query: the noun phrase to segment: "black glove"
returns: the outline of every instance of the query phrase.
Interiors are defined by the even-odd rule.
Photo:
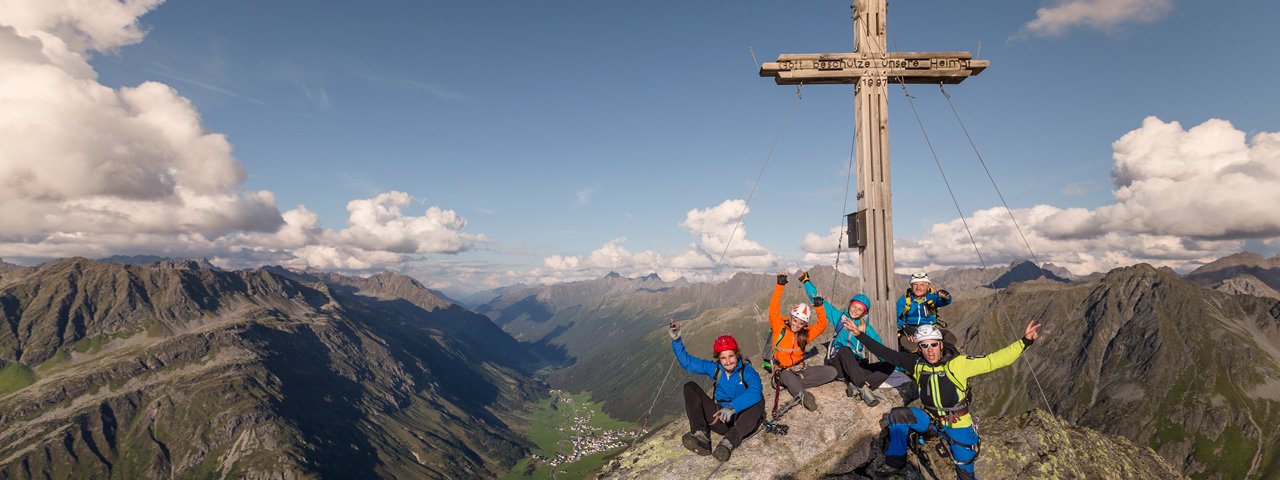
[[[939,295],[943,298],[950,298],[950,294],[947,290],[943,289],[939,289],[938,291]]]
[[[780,285],[786,285],[788,282],[788,278],[787,274],[778,274],[777,277],[777,284]]]
[[[813,301],[813,305],[816,307],[822,307],[824,304],[824,298],[820,296],[816,296]]]
[[[808,272],[803,272],[799,278],[799,279],[802,283],[809,282],[811,281],[810,276]]]

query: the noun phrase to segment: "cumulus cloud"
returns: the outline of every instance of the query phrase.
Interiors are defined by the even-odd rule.
[[[1049,6],[1037,9],[1036,18],[1023,26],[1024,32],[1036,36],[1054,36],[1061,35],[1077,27],[1091,28],[1106,31],[1113,31],[1129,24],[1152,23],[1165,17],[1173,8],[1172,0],[1056,0]]]
[[[1039,205],[1013,212],[1027,237],[1025,244],[1002,207],[983,210],[966,219],[987,264],[1029,257],[1028,242],[1041,260],[1065,266],[1079,274],[1142,262],[1184,270],[1243,249],[1249,240],[1269,242],[1280,233],[1280,214],[1273,209],[1280,201],[1280,134],[1266,131],[1253,135],[1251,140],[1225,120],[1213,119],[1187,130],[1178,123],[1147,117],[1140,126],[1113,143],[1113,194],[1116,202],[1093,210]],[[897,239],[894,252],[900,268],[930,268],[978,265],[979,259],[960,220],[935,225],[920,239]]]
[[[666,279],[682,277],[697,281],[720,278],[741,270],[756,271],[770,269],[778,263],[780,257],[754,241],[746,239],[746,223],[738,223],[749,211],[744,200],[732,199],[712,207],[690,210],[681,225],[697,238],[697,242],[691,244],[683,251],[665,255],[650,251],[631,252],[622,247],[626,237],[611,240],[598,249],[584,256],[552,255],[544,259],[545,272],[538,270],[530,274],[535,277],[542,277],[542,281],[558,281],[591,278],[613,271],[628,275],[655,273]]]
[[[206,130],[194,104],[163,83],[147,81],[137,86],[115,89],[102,85],[88,62],[92,55],[141,41],[144,34],[137,18],[162,2],[153,0],[0,0],[0,256],[37,258],[145,253],[178,256],[209,256],[223,265],[239,266],[268,263],[348,270],[384,268],[425,254],[455,254],[487,239],[462,232],[468,222],[455,212],[431,206],[421,215],[406,214],[403,209],[415,201],[406,193],[393,191],[349,202],[347,227],[337,231],[322,228],[315,214],[303,206],[281,213],[271,192],[245,190],[246,173],[225,135]]]

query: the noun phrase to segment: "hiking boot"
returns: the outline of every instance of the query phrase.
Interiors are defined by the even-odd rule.
[[[732,451],[734,447],[732,445],[727,439],[723,439],[718,445],[712,455],[715,459],[721,462],[725,462],[729,460]]]
[[[802,405],[809,411],[816,411],[817,408],[815,396],[811,393],[806,391],[802,395]]]
[[[846,388],[845,390],[846,396],[851,398],[855,396],[857,391],[853,383],[849,382],[846,382]]]
[[[870,472],[872,478],[879,480],[886,480],[904,478],[905,476],[905,469],[901,467],[895,467],[886,463],[883,463],[878,465],[875,469]]]
[[[872,389],[868,386],[864,384],[859,388],[861,397],[865,404],[869,407],[875,407],[881,401],[875,395]]]
[[[706,432],[701,431],[685,433],[682,437],[682,442],[684,447],[698,455],[703,456],[711,454],[711,443]]]

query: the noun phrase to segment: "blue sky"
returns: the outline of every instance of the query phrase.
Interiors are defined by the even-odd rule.
[[[229,268],[272,263],[356,272],[394,269],[450,291],[595,277],[610,271],[708,280],[740,270],[767,271],[834,262],[833,228],[841,225],[852,131],[851,86],[784,87],[756,75],[757,64],[787,53],[844,52],[852,48],[849,6],[843,2],[250,2],[91,2],[8,0],[0,19],[0,61],[11,67],[0,78],[13,94],[0,93],[0,179],[11,183],[0,204],[6,214],[0,257],[28,263],[65,255],[155,254],[206,256]],[[1084,273],[1142,261],[1184,269],[1242,249],[1275,254],[1280,215],[1265,207],[1279,202],[1280,154],[1277,119],[1275,3],[1159,0],[1065,0],[1041,2],[895,2],[889,6],[890,49],[901,51],[971,51],[992,63],[982,75],[946,89],[1039,257]],[[890,88],[890,133],[899,269],[934,268],[978,264],[910,105],[897,86]],[[1028,256],[937,87],[911,85],[916,108],[988,265]],[[734,225],[767,157],[769,161],[740,228]],[[855,268],[846,251],[841,266]]]

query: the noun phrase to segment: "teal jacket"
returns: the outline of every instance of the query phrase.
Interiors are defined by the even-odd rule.
[[[849,348],[857,357],[865,359],[866,357],[864,346],[853,334],[845,329],[840,321],[844,318],[850,318],[846,302],[844,310],[834,305],[828,304],[825,309],[828,317],[828,323],[833,326],[834,335],[831,346],[828,351],[828,358],[833,357],[839,348]],[[874,328],[869,324],[869,312],[860,319],[854,319],[855,322],[867,322],[867,335],[879,342],[882,341]],[[802,284],[811,304],[817,295],[817,288],[811,281],[807,281]],[[869,303],[864,295],[863,304]]]

